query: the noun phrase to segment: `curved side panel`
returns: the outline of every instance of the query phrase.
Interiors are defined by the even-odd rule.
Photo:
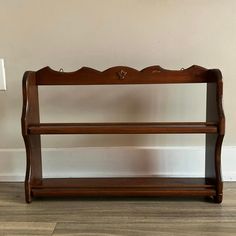
[[[30,78],[33,78],[33,72],[30,72],[28,71],[24,73],[22,84],[23,99],[23,103],[21,121],[22,135],[24,140],[26,151],[26,164],[25,185],[25,199],[27,203],[30,203],[32,200],[31,196],[30,179],[30,174],[31,170],[30,159],[31,159],[30,154],[30,146],[29,137],[27,134],[28,121],[27,119],[29,112],[29,88]]]
[[[23,79],[23,105],[21,121],[23,139],[24,139],[26,150],[26,164],[25,187],[25,198],[27,203],[31,202],[32,195],[31,194],[31,185],[36,182],[40,182],[42,179],[42,174],[41,151],[41,146],[40,135],[29,135],[28,130],[28,126],[34,124],[39,124],[40,120],[39,119],[39,114],[38,93],[38,89],[36,83],[35,72],[25,72]]]
[[[216,122],[218,125],[218,134],[206,134],[206,160],[205,171],[207,180],[213,182],[215,186],[216,190],[216,196],[214,196],[214,201],[221,204],[223,197],[223,185],[221,171],[221,149],[224,136],[225,132],[225,117],[223,109],[222,101],[223,95],[223,86],[222,75],[219,69],[208,70],[208,76],[210,81],[216,81],[215,83],[211,82],[207,84],[207,101],[206,122]]]
[[[216,142],[215,149],[215,164],[216,182],[216,197],[214,198],[215,202],[220,203],[222,202],[223,196],[223,186],[221,170],[221,152],[222,144],[224,136],[225,135],[218,135]]]
[[[25,183],[24,181],[25,189],[25,199],[27,203],[30,203],[32,200],[31,194],[30,179],[31,166],[30,163],[31,156],[30,147],[30,142],[28,136],[23,136],[24,141],[26,150],[26,166]]]
[[[36,76],[35,72],[28,71],[24,74],[23,78],[23,82],[22,86],[23,92],[23,105],[21,121],[22,127],[22,134],[27,136],[28,132],[27,130],[29,125],[35,124],[39,124],[40,120],[39,119],[39,109],[38,92],[38,88],[36,84]]]
[[[22,136],[27,135],[27,118],[29,111],[28,113],[29,107],[29,100],[28,96],[29,84],[30,77],[32,77],[32,72],[27,71],[27,72],[24,73],[22,84],[23,99],[23,103],[22,112],[21,120]]]
[[[221,152],[225,131],[225,116],[223,108],[223,86],[222,75],[220,71],[221,70],[214,70],[216,75],[217,81],[217,109],[219,120],[219,134],[217,138],[216,144],[215,157],[215,166],[217,190],[217,194],[214,200],[218,203],[221,203],[223,199],[223,186],[221,168]]]

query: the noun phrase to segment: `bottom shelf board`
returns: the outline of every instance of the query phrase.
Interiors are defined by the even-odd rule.
[[[31,191],[33,196],[212,196],[216,195],[215,185],[206,183],[206,178],[48,178],[31,185]]]

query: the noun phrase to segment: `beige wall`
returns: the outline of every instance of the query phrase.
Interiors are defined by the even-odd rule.
[[[235,109],[236,93],[236,72],[235,68],[236,58],[236,0],[230,0],[96,0],[0,0],[0,20],[1,24],[0,39],[0,57],[5,59],[7,86],[7,92],[0,92],[0,148],[22,148],[23,144],[20,131],[20,119],[22,103],[21,84],[23,74],[25,70],[36,70],[48,65],[57,70],[62,67],[66,71],[71,71],[85,65],[101,70],[116,65],[125,65],[140,69],[150,65],[159,64],[165,68],[178,69],[196,64],[211,68],[220,68],[224,76],[224,105],[227,121],[227,127],[224,145],[236,145],[236,113]],[[44,88],[40,90],[43,121],[142,121],[165,120],[202,120],[204,116],[205,87],[199,85],[192,87],[187,85],[177,87],[137,86],[132,87],[126,86],[109,89],[102,86],[90,88],[59,88],[57,93],[54,88]],[[141,136],[100,136],[88,136],[48,137],[43,139],[45,147],[53,147],[115,145],[199,145],[204,142],[200,136],[159,136],[153,135]]]

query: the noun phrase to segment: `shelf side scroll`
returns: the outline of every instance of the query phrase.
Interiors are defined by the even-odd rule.
[[[23,82],[22,86],[23,92],[23,105],[21,121],[22,133],[26,149],[26,163],[25,186],[25,198],[27,203],[31,202],[32,195],[31,190],[31,185],[34,183],[40,183],[42,180],[42,172],[41,149],[41,144],[40,135],[30,135],[28,132],[28,126],[34,124],[40,124],[39,112],[38,88],[36,82],[35,72],[26,71],[23,77]]]
[[[207,181],[213,182],[216,188],[216,196],[214,196],[214,200],[218,203],[222,202],[223,194],[223,185],[221,173],[221,149],[224,136],[225,132],[225,117],[223,109],[222,101],[223,93],[223,86],[222,75],[219,69],[208,70],[208,76],[215,79],[211,80],[216,82],[211,82],[207,83],[207,95],[206,118],[206,122],[216,122],[218,125],[218,134],[206,134],[206,150],[205,173]]]

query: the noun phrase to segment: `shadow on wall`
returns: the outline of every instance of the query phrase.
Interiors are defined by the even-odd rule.
[[[71,149],[65,150],[66,149],[45,150],[43,152],[43,163],[44,177],[50,177],[48,178],[59,177],[119,177],[126,176],[130,177],[139,176],[144,176],[161,175],[163,170],[162,166],[165,166],[165,160],[161,162],[159,151],[150,149],[138,149],[127,147],[113,147],[103,148],[88,148]],[[65,156],[66,158],[66,165],[65,162]]]
[[[153,98],[147,95],[155,91],[155,99],[162,95],[160,87],[153,90],[152,86],[122,86],[96,86],[72,88],[56,88],[55,92],[53,87],[40,92],[40,103],[43,105],[41,110],[42,122],[60,122],[143,122],[154,121],[153,103],[154,104]],[[67,154],[62,152],[56,154],[57,158],[56,163],[46,153],[44,160],[46,171],[46,175],[52,173],[60,175],[60,173],[69,173],[70,177],[75,177],[79,175],[87,176],[90,172],[91,176],[131,175],[149,175],[158,170],[158,163],[153,163],[154,159],[153,154],[146,149],[142,149],[136,150],[132,147],[143,145],[146,139],[152,138],[152,135],[134,135],[130,134],[126,135],[77,135],[55,136],[42,137],[42,147],[70,147],[74,148],[79,147],[95,147],[96,153],[86,148],[79,150],[79,155],[69,149]],[[107,147],[109,151],[103,152],[104,148],[98,149],[96,147]],[[63,164],[65,160],[65,156],[70,156],[67,159],[67,165]],[[122,148],[119,150],[120,146],[130,146]],[[155,160],[160,160],[156,156]],[[57,162],[58,167],[54,167]],[[62,165],[64,170],[61,170]]]
[[[165,107],[163,102],[161,102],[161,108],[157,106],[154,99],[163,101],[161,89],[156,87],[154,90],[152,86],[142,86],[138,85],[130,86],[120,85],[118,86],[80,86],[73,88],[69,86],[65,88],[60,87],[52,88],[40,88],[40,108],[41,122],[149,122],[157,120],[155,109],[166,112]],[[134,146],[145,145],[150,138],[153,138],[149,135],[115,135],[73,135],[46,137],[43,143],[46,147],[62,147],[107,146]]]

